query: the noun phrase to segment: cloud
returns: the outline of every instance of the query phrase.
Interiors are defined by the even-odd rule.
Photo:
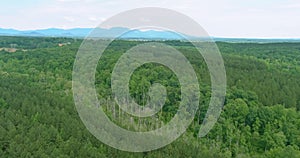
[[[284,9],[300,9],[300,3],[296,3],[298,4],[289,4],[280,6],[279,8]]]
[[[88,19],[91,21],[98,21],[98,19],[94,17],[89,17]]]
[[[80,2],[80,0],[55,0],[58,2]]]
[[[65,16],[63,17],[66,21],[70,22],[74,22],[75,20],[75,18],[73,17]]]
[[[96,2],[96,0],[55,0],[58,2],[63,3],[67,3],[78,2],[83,3],[92,2]]]
[[[184,14],[192,18],[200,24],[211,36],[243,37],[258,37],[262,36],[267,37],[275,37],[283,35],[293,37],[300,37],[300,31],[299,33],[300,24],[297,20],[300,13],[300,5],[299,0],[274,0],[270,1],[250,0],[246,0],[242,1],[238,0],[188,0],[184,1],[180,0],[148,0],[144,1],[138,0],[54,0],[45,0],[38,3],[26,4],[26,6],[9,12],[4,11],[0,11],[2,16],[0,19],[0,28],[34,29],[52,27],[62,27],[66,28],[79,27],[94,27],[104,20],[120,12],[136,8],[145,7],[161,7],[175,10]]]

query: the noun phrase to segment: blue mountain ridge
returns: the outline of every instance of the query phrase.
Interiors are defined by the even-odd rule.
[[[125,32],[120,38],[125,39],[151,39],[174,40],[184,40],[186,36],[190,39],[200,39],[202,38],[185,35],[180,35],[176,33],[170,31],[150,30],[143,31],[141,30],[131,30],[127,28],[121,27],[115,27],[110,29],[100,28],[76,28],[68,29],[50,28],[46,29],[28,30],[22,31],[14,29],[6,29],[0,28],[0,36],[13,36],[48,37],[70,37],[83,38],[87,36],[101,38],[110,38],[114,37],[119,34]],[[258,43],[293,42],[300,42],[300,38],[272,39],[247,38],[225,38],[211,37],[214,41],[218,41],[236,43],[241,43],[239,42],[248,43]]]
[[[183,39],[183,37],[175,33],[169,31],[165,31],[147,30],[149,31],[131,30],[127,28],[117,27],[115,28],[106,29],[102,28],[98,28],[94,29],[90,28],[81,28],[65,29],[51,28],[47,29],[31,30],[27,30],[23,31],[12,29],[4,29],[0,28],[0,35],[5,36],[29,36],[50,37],[85,37],[91,33],[93,30],[93,32],[90,37],[110,38],[120,34],[120,33],[127,32],[123,34],[122,34],[120,38],[145,39]]]

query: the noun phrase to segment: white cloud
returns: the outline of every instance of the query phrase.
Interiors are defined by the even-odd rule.
[[[58,2],[79,2],[83,0],[81,0],[55,0]]]
[[[15,11],[5,12],[0,19],[0,27],[24,29],[31,29],[53,27],[63,27],[67,28],[78,27],[94,27],[104,20],[120,12],[140,7],[163,7],[175,10],[191,17],[200,24],[213,36],[219,36],[240,37],[245,36],[258,37],[262,36],[271,37],[285,36],[294,37],[300,37],[300,32],[298,31],[300,27],[299,17],[300,13],[300,7],[299,0],[274,0],[270,1],[250,0],[246,0],[242,1],[238,0],[185,0],[163,0],[159,1],[155,0],[93,0],[46,0],[38,4],[32,4],[32,7],[27,7],[19,9]]]
[[[289,4],[280,6],[279,8],[284,9],[300,9],[300,3],[295,3],[297,4]]]
[[[74,22],[75,20],[75,18],[74,17],[64,16],[64,19],[69,22]]]
[[[98,19],[94,17],[89,17],[89,20],[92,21],[98,21]]]

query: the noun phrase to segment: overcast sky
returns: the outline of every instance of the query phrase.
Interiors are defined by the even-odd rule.
[[[49,28],[70,28],[85,27],[94,28],[104,20],[120,12],[140,7],[160,7],[172,9],[187,15],[197,21],[211,36],[224,37],[237,37],[260,38],[300,38],[300,0],[22,0],[2,0],[0,3],[1,8],[0,13],[0,28],[12,28],[21,30]]]

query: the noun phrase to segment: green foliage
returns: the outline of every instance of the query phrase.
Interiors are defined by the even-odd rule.
[[[131,153],[117,150],[103,144],[90,134],[82,123],[74,106],[72,92],[72,71],[74,59],[81,41],[77,39],[59,38],[5,37],[0,37],[0,47],[10,47],[12,43],[19,50],[13,54],[5,51],[0,51],[0,157],[141,157],[261,157],[300,157],[300,97],[300,74],[299,61],[300,47],[299,43],[246,44],[236,43],[217,43],[224,57],[228,82],[228,90],[223,111],[217,123],[209,134],[203,138],[198,138],[197,134],[207,109],[210,97],[210,77],[204,60],[188,42],[174,41],[164,41],[164,43],[173,46],[184,54],[191,63],[197,74],[200,85],[200,108],[194,121],[184,135],[174,142],[161,149],[149,152],[139,153]],[[131,77],[129,85],[131,95],[142,107],[147,102],[149,86],[154,83],[160,83],[166,87],[168,94],[165,106],[155,117],[143,119],[133,118],[129,115],[124,114],[113,101],[110,86],[111,73],[119,57],[130,48],[146,41],[114,41],[107,49],[99,62],[95,76],[98,96],[107,105],[104,109],[110,119],[125,128],[137,131],[146,125],[148,130],[161,126],[169,121],[177,111],[181,95],[179,81],[175,74],[167,68],[158,64],[146,64],[137,69]],[[71,43],[62,47],[58,47],[58,43]],[[20,51],[24,48],[28,51]]]

